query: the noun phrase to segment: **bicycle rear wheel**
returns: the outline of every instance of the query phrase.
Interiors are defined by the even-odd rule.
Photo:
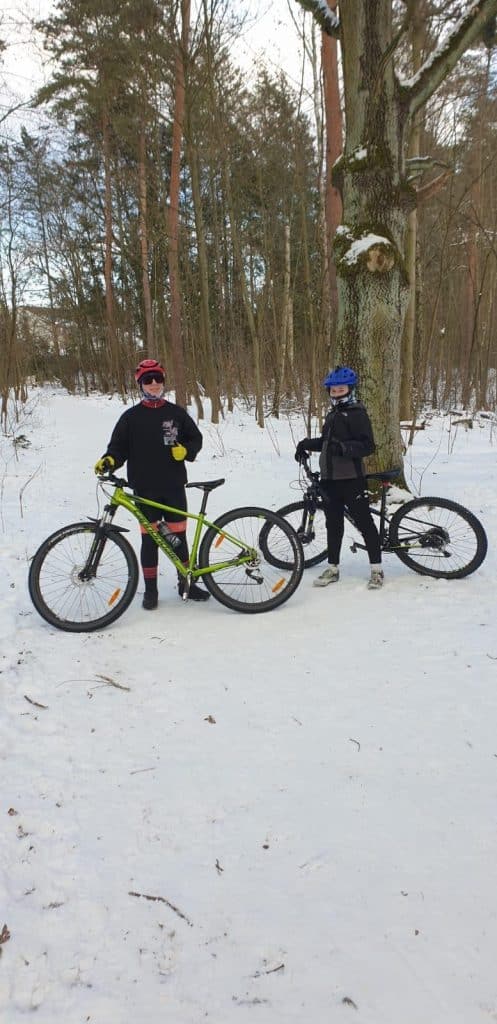
[[[215,598],[228,608],[247,613],[266,612],[281,605],[291,597],[301,580],[304,566],[302,546],[294,530],[285,520],[269,510],[256,507],[245,507],[226,513],[214,522],[216,529],[211,527],[205,533],[199,552],[199,568],[212,568],[216,571],[201,576],[205,586]],[[261,533],[269,523],[271,528],[271,549],[278,556],[278,564],[266,557],[260,541]],[[239,557],[251,555],[248,561],[240,564]]]
[[[391,518],[389,532],[389,548],[408,567],[421,574],[438,578],[453,579],[465,577],[480,567],[487,553],[487,538],[482,525],[472,513],[462,506],[448,499],[429,497],[422,497],[402,505]]]
[[[139,576],[138,565],[135,553],[128,541],[118,532],[110,531],[107,535],[94,577],[83,581],[80,576],[88,561],[92,546],[96,538],[97,525],[83,522],[69,525],[55,532],[43,543],[33,557],[29,573],[29,593],[34,606],[43,618],[58,629],[71,632],[89,632],[103,628],[117,619],[128,607],[136,592]]]
[[[307,501],[303,500],[283,507],[276,512],[277,516],[284,518],[296,532],[302,544],[304,556],[304,568],[313,567],[327,558],[327,535],[324,508],[322,502],[312,508]],[[271,524],[267,523],[261,532],[261,547],[265,556],[271,563],[280,568],[287,568],[287,563],[282,561],[274,543],[274,539]]]

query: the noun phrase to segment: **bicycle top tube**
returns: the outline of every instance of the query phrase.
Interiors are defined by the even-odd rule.
[[[205,512],[195,513],[133,494],[128,493],[124,490],[131,486],[126,479],[117,477],[112,474],[98,476],[100,483],[111,483],[115,489],[110,497],[111,505],[125,508],[146,528],[150,527],[150,523],[143,514],[140,506],[145,505],[156,508],[162,512],[171,512],[177,514],[186,519],[190,519],[207,527],[211,527],[218,530],[214,523],[207,519]],[[186,486],[203,488],[207,492],[224,483],[224,478],[219,480],[188,484]]]

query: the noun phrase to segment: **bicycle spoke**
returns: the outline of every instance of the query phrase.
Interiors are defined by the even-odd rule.
[[[310,506],[305,500],[284,507],[278,510],[277,515],[285,519],[297,533],[302,544],[304,556],[304,564],[306,568],[316,565],[327,556],[327,537],[325,517],[323,507],[314,505]],[[273,536],[273,529],[269,523],[261,535],[261,546],[267,559],[284,569],[286,563],[283,557],[279,557],[275,544],[276,535]]]
[[[437,577],[458,578],[468,575],[480,565],[486,553],[486,537],[481,525],[472,513],[448,499],[417,499],[397,511],[392,518],[389,537],[389,548],[403,561],[416,571]]]
[[[34,603],[41,615],[59,628],[71,631],[81,631],[99,628],[111,622],[125,610],[135,593],[138,577],[135,555],[128,542],[115,533],[107,537],[94,577],[84,581],[79,576],[85,568],[95,539],[95,527],[75,523],[47,540],[34,557],[30,572],[30,592]]]
[[[241,509],[227,514],[217,521],[216,526],[223,527],[222,532],[207,531],[200,555],[201,567],[209,566],[213,571],[203,577],[205,584],[216,598],[230,607],[242,611],[265,611],[282,603],[294,590],[301,578],[303,567],[302,553],[297,537],[291,528],[273,514],[260,509]],[[271,550],[275,557],[268,560],[261,542],[261,533],[266,529],[267,517],[271,517]],[[243,554],[243,564],[230,564],[223,567],[223,563],[233,562]]]

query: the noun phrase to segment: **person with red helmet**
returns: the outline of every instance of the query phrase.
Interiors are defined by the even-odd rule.
[[[384,579],[381,562],[381,549],[379,535],[370,510],[365,485],[363,459],[376,451],[371,423],[365,407],[356,397],[357,373],[349,367],[338,366],[328,374],[323,383],[330,395],[331,408],[325,419],[321,436],[316,438],[305,438],[297,444],[295,455],[297,462],[310,451],[320,452],[320,486],[325,501],[328,553],[328,566],[321,575],[313,581],[313,586],[324,587],[339,580],[339,560],[344,531],[344,513],[345,507],[363,536],[369,558],[371,575],[368,584],[368,589],[378,589],[383,585]]]
[[[185,461],[193,462],[201,449],[203,440],[200,430],[184,408],[165,400],[165,369],[156,359],[143,359],[135,370],[135,380],[141,393],[141,401],[123,413],[113,430],[106,452],[94,466],[96,474],[117,469],[127,461],[128,480],[137,495],[187,511],[185,484],[187,479]],[[142,605],[147,611],[156,608],[158,603],[158,559],[159,549],[152,537],[142,528],[141,561],[145,590]],[[179,514],[169,512],[165,528],[176,539],[175,552],[186,565],[189,557],[186,535],[187,520]],[[189,587],[189,600],[206,601],[210,596],[206,590],[193,583]],[[143,504],[142,510],[147,519],[158,528],[157,510]],[[178,575],[178,591],[181,597],[184,591],[184,578]]]

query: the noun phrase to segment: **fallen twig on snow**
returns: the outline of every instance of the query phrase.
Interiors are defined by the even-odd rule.
[[[39,708],[44,709],[48,709],[48,706],[35,701],[28,696],[24,694],[24,699],[32,705]]]
[[[128,891],[128,895],[139,898],[143,898],[149,901],[160,902],[165,904],[191,927],[193,927],[193,922],[178,908],[164,897],[145,894],[132,891]]]
[[[122,684],[118,683],[110,677],[97,673],[96,674],[96,678],[101,679],[105,683],[119,689],[124,691],[131,692],[131,688]]]

